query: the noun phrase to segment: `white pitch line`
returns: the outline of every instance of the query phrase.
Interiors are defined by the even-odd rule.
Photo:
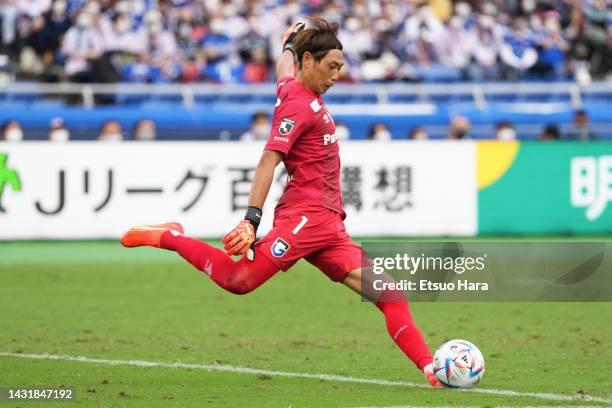
[[[229,372],[246,374],[265,375],[276,377],[302,378],[319,380],[389,386],[396,386],[432,389],[429,385],[411,383],[407,382],[391,381],[367,378],[362,378],[329,374],[316,374],[276,371],[217,364],[209,365],[199,364],[154,362],[137,360],[116,360],[92,358],[80,356],[41,354],[32,354],[5,352],[0,352],[0,357],[12,357],[29,359],[66,361],[107,365],[115,366],[122,365],[141,367],[179,368],[196,369],[210,371]],[[577,401],[602,403],[612,405],[612,398],[606,398],[583,395],[571,395],[536,392],[521,392],[506,390],[475,388],[471,389],[455,390],[459,392],[485,394],[512,397],[524,397],[556,401]]]

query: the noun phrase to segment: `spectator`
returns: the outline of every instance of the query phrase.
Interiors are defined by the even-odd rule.
[[[59,117],[56,117],[51,120],[48,132],[47,139],[50,141],[64,142],[69,140],[70,136],[69,130],[65,126],[63,119]]]
[[[48,67],[53,64],[58,64],[62,62],[57,52],[61,43],[61,38],[67,31],[71,24],[67,11],[67,2],[64,0],[55,0],[52,4],[51,9],[35,19],[32,23],[32,30],[27,40],[27,42],[34,50],[39,60],[36,62],[44,67]],[[22,60],[21,64],[23,68],[30,68],[33,64],[24,62],[22,53]]]
[[[104,122],[101,128],[100,133],[97,140],[106,141],[119,141],[123,140],[123,133],[122,135],[123,130],[122,126],[118,121],[114,120],[109,120]]]
[[[117,14],[114,19],[112,29],[105,32],[105,42],[108,51],[132,55],[136,57],[142,57],[146,52],[146,36],[145,31],[141,28],[134,27],[133,19],[127,14]]]
[[[17,20],[19,16],[19,10],[15,1],[2,1],[0,5],[1,35],[2,33],[2,48],[6,51],[11,44],[15,41]]]
[[[451,121],[448,132],[448,139],[455,140],[468,139],[470,138],[469,134],[471,125],[469,119],[463,116],[455,116]]]
[[[344,20],[343,26],[339,33],[339,39],[342,43],[344,47],[344,51],[345,63],[348,67],[351,75],[356,78],[361,78],[361,73],[359,69],[359,65],[366,55],[374,55],[374,37],[371,28],[366,25],[361,18],[354,16],[350,16]]]
[[[516,140],[516,132],[513,126],[509,121],[504,120],[499,122],[495,126],[495,139],[500,140]]]
[[[241,135],[240,140],[245,141],[262,140],[266,140],[270,134],[271,128],[270,117],[268,113],[264,112],[257,112],[252,116],[250,128],[246,132]]]
[[[231,73],[228,69],[228,63],[233,51],[232,40],[225,32],[225,25],[222,17],[214,17],[211,20],[208,34],[202,39],[201,44],[206,62],[205,77],[211,80],[219,82],[232,82],[232,78]]]
[[[498,63],[499,49],[501,45],[501,29],[492,16],[487,15],[483,15],[478,18],[476,26],[468,36],[469,47],[472,51],[472,60],[469,66],[467,75],[469,79],[476,80],[485,80],[496,79],[499,75]]]
[[[377,122],[371,126],[368,136],[368,139],[372,140],[381,141],[388,141],[392,139],[392,136],[386,124],[382,122]]]
[[[597,135],[593,131],[590,125],[590,119],[587,112],[584,110],[577,110],[574,115],[573,122],[573,128],[566,134],[566,139],[573,140],[580,140],[584,141],[597,139]]]
[[[146,141],[155,140],[157,137],[157,130],[155,122],[149,119],[143,119],[138,121],[135,125],[133,129],[132,135],[132,139],[136,141]]]
[[[425,140],[429,139],[429,136],[425,128],[421,126],[415,126],[409,133],[408,138],[411,140]]]
[[[555,80],[563,79],[565,67],[565,54],[568,50],[568,44],[562,34],[558,15],[554,12],[549,12],[544,18],[543,28],[536,35],[536,40],[538,55],[537,62],[531,70],[542,78],[549,78]]]
[[[537,61],[538,56],[534,46],[533,38],[531,38],[528,24],[526,18],[518,18],[514,23],[513,29],[507,33],[501,46],[500,51],[501,59],[508,70],[507,78],[516,79],[522,79],[526,71],[534,65]]]
[[[149,67],[150,77],[149,79],[154,82],[162,82],[175,80],[179,77],[180,72],[174,63],[179,54],[175,38],[173,34],[163,26],[161,14],[158,10],[150,10],[145,16],[145,28],[147,33],[145,42],[147,51],[145,59]]]
[[[66,58],[65,72],[74,82],[89,82],[92,78],[91,61],[100,58],[104,52],[103,39],[98,30],[93,27],[94,21],[94,16],[89,12],[84,10],[79,12],[76,20],[76,24],[69,29],[64,38],[62,46],[62,52]]]
[[[21,125],[18,121],[12,120],[8,120],[3,124],[1,128],[2,140],[9,142],[13,142],[22,141],[24,136],[23,131]]]
[[[460,16],[454,16],[450,21],[442,39],[437,44],[437,51],[440,55],[442,63],[448,66],[457,68],[462,71],[466,69],[471,59],[473,51],[471,47],[473,46],[469,33],[464,28],[465,21]]]
[[[559,127],[555,124],[549,124],[544,127],[544,128],[542,132],[538,135],[538,140],[542,141],[546,141],[559,140],[560,138],[560,132]]]
[[[338,140],[349,140],[350,138],[350,130],[345,122],[338,122],[336,123],[336,127],[335,136],[336,134]]]

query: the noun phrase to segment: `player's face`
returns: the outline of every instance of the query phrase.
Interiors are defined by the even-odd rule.
[[[316,60],[312,66],[312,84],[316,88],[312,90],[319,94],[323,94],[333,86],[338,79],[340,71],[344,65],[344,61],[343,54],[341,50],[334,49],[329,51],[317,64]]]

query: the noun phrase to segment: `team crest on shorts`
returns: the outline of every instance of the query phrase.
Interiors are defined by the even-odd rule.
[[[285,241],[282,238],[278,237],[274,242],[272,246],[271,247],[271,252],[274,257],[281,257],[287,252],[290,247],[290,245]]]
[[[279,129],[279,133],[282,135],[286,135],[290,134],[294,127],[295,123],[295,121],[288,118],[283,118],[280,124]]]

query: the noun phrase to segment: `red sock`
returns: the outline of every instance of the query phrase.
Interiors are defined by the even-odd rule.
[[[161,247],[176,252],[196,268],[205,273],[218,285],[229,292],[236,294],[246,294],[258,287],[278,272],[277,266],[263,254],[259,254],[253,262],[244,257],[236,262],[223,251],[204,242],[181,235],[175,235],[168,231],[161,236]]]
[[[412,362],[422,371],[427,364],[431,363],[433,359],[428,347],[420,331],[414,322],[410,313],[408,303],[402,293],[402,300],[388,301],[379,301],[376,305],[385,315],[387,329],[391,337],[397,345]],[[390,297],[388,293],[383,293],[381,299],[387,299],[398,298],[393,293]]]

